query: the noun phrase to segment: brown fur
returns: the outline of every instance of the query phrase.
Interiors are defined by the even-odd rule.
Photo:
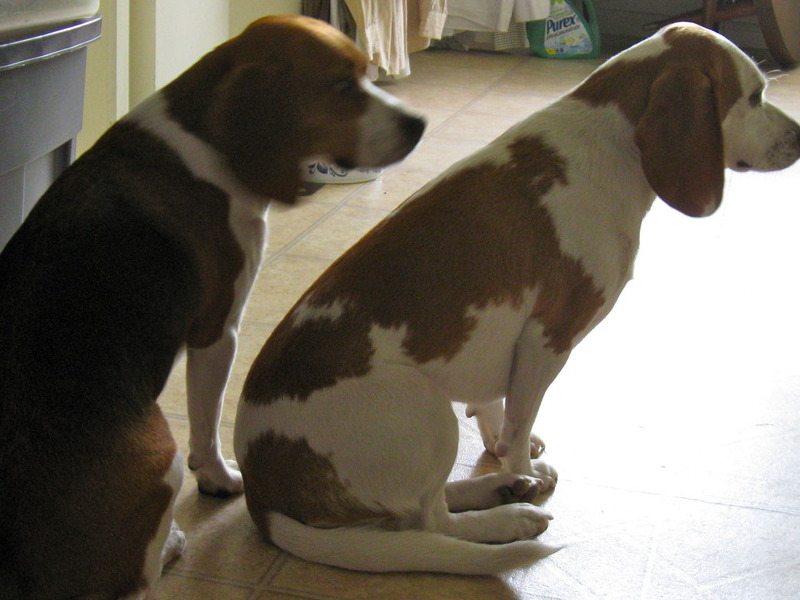
[[[351,496],[345,483],[341,482],[329,458],[313,451],[305,439],[293,440],[281,435],[269,432],[250,445],[247,459],[242,466],[243,471],[256,470],[267,461],[275,466],[272,476],[252,478],[253,486],[248,489],[246,495],[248,508],[257,526],[264,536],[269,539],[269,527],[268,516],[271,511],[277,511],[285,515],[317,527],[335,527],[363,521],[392,521],[393,516],[386,511],[368,507]]]
[[[540,199],[553,186],[567,184],[562,157],[536,137],[516,140],[509,149],[513,158],[505,165],[482,164],[459,172],[458,176],[445,179],[419,194],[376,227],[324,273],[300,301],[321,308],[338,300],[345,303],[344,314],[335,321],[315,319],[294,327],[294,311],[278,327],[251,368],[243,394],[250,402],[269,402],[285,395],[305,399],[316,389],[333,385],[340,379],[368,373],[373,350],[367,335],[373,323],[385,328],[408,327],[403,349],[417,362],[452,358],[468,339],[475,324],[467,309],[507,302],[519,307],[527,290],[540,289],[533,315],[544,325],[549,347],[563,353],[604,303],[602,291],[595,288],[578,261],[561,253],[554,226]],[[327,345],[332,327],[341,343],[335,348]],[[435,223],[441,231],[429,229]]]

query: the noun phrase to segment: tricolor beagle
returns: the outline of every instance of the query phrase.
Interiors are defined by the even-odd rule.
[[[156,401],[177,356],[185,347],[191,431],[189,463],[203,492],[227,494],[242,491],[241,473],[221,456],[218,427],[224,391],[234,355],[243,307],[258,269],[266,236],[265,213],[270,200],[294,201],[301,160],[320,154],[343,165],[382,166],[402,159],[419,141],[425,122],[365,80],[366,61],[346,37],[325,23],[301,17],[268,17],[253,24],[239,36],[220,46],[121,120],[53,184],[0,255],[0,598],[79,599],[143,598],[159,575],[163,562],[181,553],[184,536],[172,523],[172,505],[182,480],[182,460]]]
[[[530,538],[547,528],[549,514],[526,501],[501,505],[501,499],[524,501],[555,486],[556,472],[536,458],[542,443],[529,435],[545,391],[564,365],[573,347],[608,313],[631,274],[642,221],[656,195],[689,216],[711,215],[721,201],[724,168],[774,170],[790,166],[800,155],[799,125],[764,100],[765,79],[751,60],[724,38],[697,26],[681,24],[666,29],[612,59],[560,100],[516,125],[485,148],[459,162],[422,189],[332,265],[303,296],[270,337],[248,374],[236,421],[235,452],[241,466],[249,511],[262,533],[280,547],[309,560],[365,571],[428,570],[463,573],[494,573],[523,565],[553,550]],[[451,404],[464,401],[478,418],[486,447],[502,459],[504,473],[446,484],[456,453],[458,428]]]

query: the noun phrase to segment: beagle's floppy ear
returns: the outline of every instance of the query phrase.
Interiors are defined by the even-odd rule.
[[[642,166],[647,179],[656,194],[674,208],[690,216],[705,216],[714,212],[721,202],[724,180],[724,163],[722,134],[711,80],[698,70],[691,68],[668,68],[653,83],[645,113],[636,126],[635,141],[641,152]]]
[[[300,179],[300,167],[301,155],[296,83],[292,76],[290,66],[285,64],[266,65],[251,63],[234,68],[220,85],[215,95],[209,116],[209,132],[216,146],[226,155],[231,169],[252,190],[283,202],[292,203],[296,200]]]

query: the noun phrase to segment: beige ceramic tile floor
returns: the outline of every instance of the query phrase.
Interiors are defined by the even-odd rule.
[[[535,565],[502,578],[435,575],[367,575],[309,564],[287,555],[261,541],[240,498],[224,500],[200,496],[189,474],[177,503],[177,517],[189,537],[185,555],[167,569],[155,595],[159,600],[418,599],[550,599],[675,600],[746,599],[795,600],[800,592],[800,268],[800,165],[776,175],[728,175],[726,200],[717,215],[700,221],[683,217],[658,201],[645,223],[635,277],[610,316],[578,348],[546,398],[535,430],[548,441],[547,459],[560,470],[560,485],[547,505],[556,517],[542,539],[565,549]],[[247,368],[275,324],[318,274],[394,206],[441,170],[579,82],[598,63],[548,61],[514,56],[436,51],[414,56],[412,76],[387,88],[428,115],[430,124],[422,144],[403,164],[387,170],[380,180],[365,185],[327,186],[294,209],[271,208],[269,251],[246,314],[240,349],[223,416],[222,433],[229,457],[236,403]],[[462,477],[497,466],[483,451],[474,424],[462,418],[462,445],[454,475]],[[179,365],[161,402],[185,453],[187,434],[183,373]],[[800,71],[773,82],[770,95],[800,119],[800,75]]]

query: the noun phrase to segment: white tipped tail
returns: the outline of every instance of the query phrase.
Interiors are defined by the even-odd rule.
[[[423,571],[483,575],[492,575],[526,566],[561,549],[532,540],[520,541],[503,544],[487,544],[471,542],[432,532],[416,530],[390,531],[365,527],[318,528],[305,525],[279,513],[271,513],[269,521],[270,536],[274,544],[296,556],[310,561],[358,571],[377,572],[402,571]]]

